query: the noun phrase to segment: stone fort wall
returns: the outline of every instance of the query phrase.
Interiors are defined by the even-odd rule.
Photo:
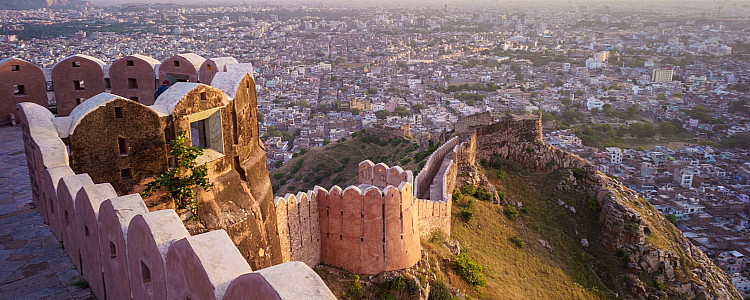
[[[166,299],[336,299],[316,273],[303,263],[289,262],[254,272],[225,230],[217,230],[191,236],[174,210],[168,209],[149,212],[145,202],[138,194],[119,196],[110,183],[95,184],[87,174],[75,174],[70,167],[65,147],[52,121],[54,117],[45,107],[31,103],[18,104],[17,110],[23,133],[23,141],[32,182],[32,198],[57,239],[62,241],[66,251],[98,299],[132,299]]]

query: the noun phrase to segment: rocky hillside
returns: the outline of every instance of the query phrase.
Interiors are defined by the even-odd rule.
[[[459,162],[459,172],[454,198],[451,233],[432,232],[422,243],[422,260],[411,269],[362,278],[323,266],[317,271],[341,299],[513,299],[709,299],[716,300],[741,299],[740,294],[732,285],[729,277],[711,262],[708,257],[688,240],[646,200],[614,179],[597,171],[585,160],[542,143],[536,121],[526,118],[503,121],[480,129],[472,137],[464,137]]]

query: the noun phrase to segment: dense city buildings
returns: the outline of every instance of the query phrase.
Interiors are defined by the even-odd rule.
[[[228,93],[257,91],[250,110],[231,108],[240,117],[258,121],[259,127],[240,131],[258,143],[244,147],[264,149],[266,163],[271,172],[312,148],[349,139],[364,131],[386,138],[410,138],[424,148],[449,142],[446,132],[468,132],[467,122],[485,125],[510,113],[540,115],[547,144],[574,153],[595,165],[596,169],[638,192],[727,273],[739,291],[750,294],[750,64],[750,5],[743,3],[716,4],[708,10],[702,2],[675,6],[660,4],[642,8],[600,3],[583,5],[503,3],[499,5],[461,7],[439,3],[416,7],[363,8],[329,4],[285,5],[257,4],[179,6],[171,4],[137,4],[105,7],[90,5],[0,11],[0,125],[14,123],[16,103],[33,102],[47,107],[59,117],[66,117],[85,101],[106,102],[135,111],[156,104],[154,94],[163,82],[192,91],[200,84],[213,85]],[[248,90],[220,88],[227,80],[222,73],[250,73]],[[244,170],[248,155],[226,146],[225,168]],[[72,134],[71,168],[85,170],[85,149]],[[158,111],[134,119],[128,126],[139,127],[138,122],[165,123]],[[106,173],[139,179],[147,175],[124,172],[115,164]],[[102,91],[120,96],[110,101],[96,98]],[[231,132],[224,132],[225,145],[238,145],[230,140]],[[109,180],[119,192],[132,187],[116,185],[119,180]],[[165,156],[166,139],[162,136],[159,152]],[[210,138],[195,144],[209,150]],[[218,115],[227,124],[238,116]],[[184,123],[199,134],[206,131]],[[148,136],[163,135],[163,127]]]

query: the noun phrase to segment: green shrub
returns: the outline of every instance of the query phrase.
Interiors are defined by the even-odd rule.
[[[658,280],[655,280],[654,283],[655,287],[660,291],[664,290],[665,286],[666,285],[662,282]]]
[[[588,200],[588,208],[592,210],[596,210],[598,205],[596,199],[592,197],[591,196]]]
[[[502,181],[503,180],[505,179],[506,172],[501,170],[497,172],[497,178]]]
[[[627,223],[626,225],[625,223],[624,229],[628,231],[634,235],[638,234],[640,227],[638,224],[634,223]]]
[[[506,195],[505,193],[501,191],[497,191],[498,196],[500,201],[504,201],[506,199]]]
[[[273,175],[273,177],[275,180],[279,180],[284,174],[280,173],[277,173]]]
[[[474,197],[482,201],[488,201],[492,200],[493,196],[490,192],[485,189],[487,188],[481,187],[475,190]]]
[[[521,238],[517,236],[515,236],[508,239],[518,248],[523,248],[525,245],[525,241]]]
[[[535,150],[531,147],[527,147],[526,150],[527,153],[533,153],[534,151]]]
[[[288,185],[290,186],[287,186],[287,190],[291,191],[296,190],[296,186],[292,185]]]
[[[461,191],[463,194],[470,195],[474,195],[476,191],[476,187],[472,185],[468,184],[461,186]]]
[[[518,214],[518,210],[517,210],[515,205],[507,204],[504,211],[505,216],[510,220],[514,220],[517,218]]]
[[[420,292],[420,287],[418,283],[412,278],[405,275],[401,275],[391,280],[388,284],[389,285],[389,289],[394,290],[401,292],[405,292],[411,299],[418,296]]]
[[[428,300],[451,300],[453,299],[447,286],[441,281],[435,280],[431,285]]]
[[[430,237],[428,241],[431,243],[440,243],[444,241],[446,237],[446,235],[440,228],[436,228],[430,233]]]
[[[616,256],[620,258],[625,258],[627,254],[625,250],[623,248],[619,248],[616,253]]]
[[[486,285],[486,280],[482,271],[482,267],[472,259],[465,253],[460,253],[457,257],[454,263],[457,269],[457,273],[472,286],[477,287]]]
[[[583,178],[585,175],[585,170],[581,168],[577,168],[573,170],[573,175],[579,180],[583,179]]]
[[[667,220],[673,224],[676,224],[677,222],[677,220],[676,215],[672,214],[666,214],[665,217]]]
[[[352,283],[347,287],[347,291],[346,296],[347,296],[351,299],[362,299],[364,296],[364,289],[359,280],[361,278],[357,275],[354,275],[354,278]]]
[[[463,197],[463,195],[459,189],[454,187],[452,195],[454,201],[461,201]]]
[[[461,207],[459,211],[459,217],[465,222],[470,222],[474,217],[473,207]]]

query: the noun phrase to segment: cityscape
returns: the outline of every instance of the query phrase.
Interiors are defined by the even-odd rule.
[[[189,97],[184,82],[207,84],[237,100],[235,84],[226,89],[228,77],[213,74],[247,72],[255,83],[257,113],[248,120],[258,119],[256,135],[265,154],[272,195],[281,199],[320,186],[333,193],[332,185],[358,185],[365,195],[362,178],[342,172],[348,163],[354,171],[358,156],[346,154],[345,162],[332,154],[337,172],[314,170],[304,177],[299,169],[330,162],[311,160],[312,153],[327,153],[339,145],[385,141],[386,148],[361,155],[373,167],[381,163],[411,170],[405,181],[414,184],[415,200],[423,199],[417,181],[436,167],[442,175],[450,158],[459,161],[467,132],[517,116],[540,122],[543,143],[587,161],[592,172],[617,181],[651,205],[729,278],[737,296],[715,297],[657,289],[619,294],[609,291],[601,299],[683,299],[739,299],[750,296],[750,12],[750,3],[739,1],[635,1],[631,2],[567,1],[500,1],[488,3],[437,2],[384,4],[328,1],[290,3],[242,2],[222,4],[135,3],[119,4],[59,0],[55,1],[14,1],[0,5],[0,75],[12,82],[18,59],[39,67],[45,76],[40,99],[18,101],[18,96],[32,95],[30,84],[0,87],[2,131],[27,121],[17,113],[16,104],[29,101],[39,103],[61,119],[106,92],[152,107],[159,106],[161,95]],[[471,173],[459,166],[454,189],[441,186],[441,200],[452,201],[454,219],[467,207],[456,194],[470,195],[459,182],[478,182],[475,198],[481,201],[478,190],[489,191],[507,217],[510,206],[522,210],[520,195],[505,201],[505,172],[512,173],[478,157]],[[86,89],[97,89],[90,97],[66,99],[56,68],[73,56],[100,64],[103,83],[86,82]],[[117,91],[118,61],[138,56],[152,65],[144,94],[125,95]],[[454,299],[515,299],[514,293],[495,294],[490,287],[467,289],[444,278]],[[329,269],[314,269],[338,299],[375,299],[372,293],[355,298],[351,286],[337,287]],[[195,78],[171,73],[170,61],[179,56],[194,67]],[[0,295],[12,276],[0,270]],[[191,145],[210,150],[210,136]],[[431,234],[421,230],[423,257]],[[84,165],[68,143],[70,162]],[[657,286],[672,279],[667,276],[647,281]],[[351,270],[320,254],[327,265]],[[447,239],[458,226],[448,218]],[[120,196],[130,193],[109,179]],[[558,299],[594,299],[571,294]],[[478,225],[467,221],[471,230],[497,225]],[[243,181],[252,176],[246,167],[240,174]],[[217,69],[208,78],[202,74],[213,66]],[[547,162],[548,170],[556,169],[558,161]],[[123,171],[121,179],[140,175]],[[76,82],[76,91],[85,89],[82,80]],[[391,183],[375,184],[385,192]],[[541,249],[550,241],[539,238]],[[527,153],[543,151],[529,146]],[[2,144],[20,143],[3,138]]]

